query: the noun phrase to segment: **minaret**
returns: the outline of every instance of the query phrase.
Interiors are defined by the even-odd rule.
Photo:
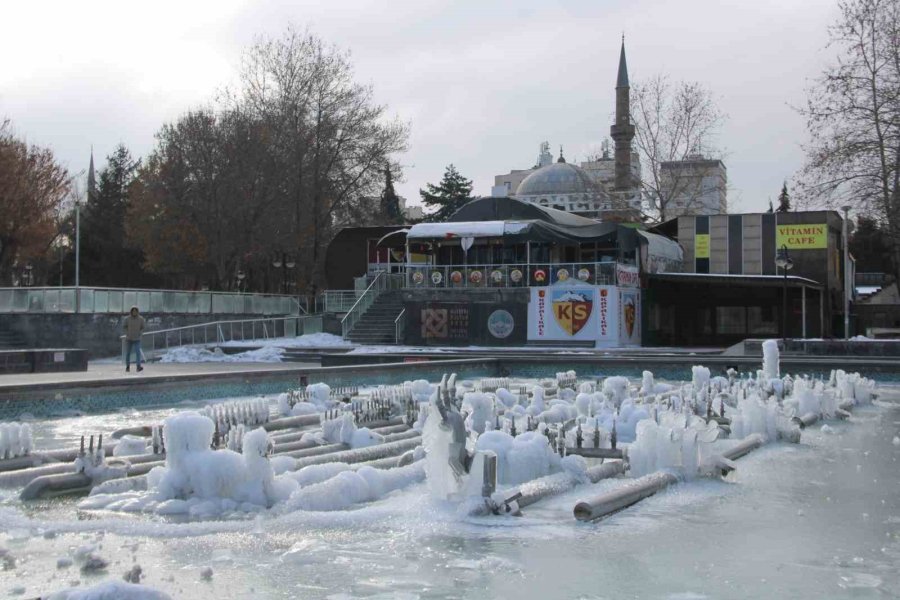
[[[87,192],[86,194],[88,203],[92,198],[96,187],[95,174],[93,153],[93,149],[91,145],[90,161],[87,182]]]
[[[631,166],[632,141],[635,134],[635,128],[630,119],[630,88],[628,76],[623,33],[616,87],[616,111],[615,122],[610,131],[615,144],[615,191],[621,191],[630,190],[633,186]]]

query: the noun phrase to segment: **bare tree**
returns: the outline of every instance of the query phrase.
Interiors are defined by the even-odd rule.
[[[679,210],[691,210],[703,193],[702,182],[707,170],[700,167],[669,168],[663,165],[676,161],[682,161],[693,156],[717,157],[718,151],[713,143],[725,116],[717,106],[711,91],[698,82],[672,82],[667,76],[658,75],[650,79],[635,83],[631,89],[631,115],[635,130],[635,145],[641,158],[642,168],[642,190],[648,210],[647,216],[654,220],[664,221],[670,217],[676,200],[681,203]]]
[[[0,216],[0,283],[9,284],[13,281],[14,268],[32,260],[43,258],[59,234],[59,223],[62,204],[69,191],[71,181],[66,169],[59,165],[49,149],[29,145],[15,136],[8,120],[0,122]]]
[[[406,149],[409,128],[398,120],[386,118],[386,107],[374,102],[372,87],[355,83],[349,55],[325,44],[313,34],[289,28],[279,39],[261,39],[245,54],[242,74],[244,90],[236,99],[254,115],[269,125],[283,170],[282,187],[289,202],[283,206],[285,212],[274,235],[286,246],[298,250],[300,257],[298,265],[301,279],[313,284],[321,283],[325,247],[339,226],[374,220],[374,213],[365,206],[380,193],[385,168],[400,173],[391,156]]]
[[[799,178],[804,203],[832,207],[849,204],[856,211],[878,219],[887,233],[895,264],[900,267],[900,0],[845,0],[839,3],[840,16],[830,30],[830,46],[839,52],[836,62],[826,69],[809,90],[807,104],[801,112],[806,116],[810,139],[805,147],[807,162]]]
[[[236,273],[242,272],[249,289],[269,288],[282,276],[270,274],[274,256],[291,255],[295,266],[288,275],[300,286],[321,285],[324,250],[340,225],[372,221],[386,168],[400,173],[391,155],[406,148],[407,126],[385,117],[386,108],[374,102],[372,88],[355,83],[348,54],[326,45],[313,35],[289,29],[278,39],[260,39],[244,54],[241,86],[225,92],[213,106],[191,112],[159,131],[157,147],[146,160],[134,185],[132,208],[128,220],[129,235],[144,252],[150,271],[176,278],[182,272],[207,285],[228,288],[234,284]]]

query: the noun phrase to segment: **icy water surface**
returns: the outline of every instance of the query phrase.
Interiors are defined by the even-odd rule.
[[[154,517],[77,511],[73,500],[60,500],[24,507],[5,490],[0,508],[0,553],[15,559],[0,560],[0,595],[31,598],[80,582],[85,585],[120,576],[136,562],[142,566],[146,583],[180,598],[509,598],[658,599],[749,598],[900,598],[900,446],[892,442],[900,432],[898,389],[882,390],[884,403],[856,410],[850,422],[806,429],[800,446],[772,444],[738,461],[738,471],[727,481],[703,481],[677,486],[607,520],[589,524],[576,523],[571,514],[575,501],[619,484],[608,481],[539,503],[520,518],[461,518],[452,507],[429,500],[424,485],[418,485],[356,510],[330,513],[295,512],[240,521],[176,522]],[[133,415],[75,417],[35,424],[39,434],[75,436],[85,429],[117,429]],[[112,564],[104,574],[83,576],[75,566],[56,568],[58,559],[89,543]],[[201,578],[201,568],[210,566],[214,574],[209,582]],[[172,412],[168,409],[153,413],[157,418]]]

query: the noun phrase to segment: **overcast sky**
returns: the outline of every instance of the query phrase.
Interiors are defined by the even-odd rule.
[[[86,171],[91,144],[99,166],[119,141],[139,157],[150,152],[159,125],[212,98],[217,90],[234,82],[242,50],[258,35],[278,36],[288,21],[352,52],[358,80],[374,84],[377,99],[411,126],[410,150],[401,158],[406,178],[397,192],[417,203],[419,187],[439,180],[450,162],[474,182],[476,194],[489,194],[494,175],[534,164],[541,140],[549,141],[555,155],[561,143],[569,160],[582,158],[608,135],[614,106],[614,89],[620,39],[624,30],[631,81],[661,73],[706,84],[729,117],[718,143],[726,149],[731,212],[763,211],[803,163],[804,121],[790,106],[803,104],[808,79],[816,76],[832,55],[825,47],[827,27],[836,17],[836,0],[592,0],[562,2],[519,0],[515,2],[454,0],[157,0],[150,2],[83,0],[4,2],[4,26],[0,41],[0,116],[12,119],[16,131],[31,142],[51,147],[72,172]]]

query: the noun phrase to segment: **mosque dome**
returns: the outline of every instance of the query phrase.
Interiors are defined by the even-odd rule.
[[[574,195],[599,195],[600,191],[598,187],[584,170],[575,165],[564,162],[557,162],[542,167],[529,175],[520,183],[515,193],[515,197],[531,197],[542,196],[553,197]]]

